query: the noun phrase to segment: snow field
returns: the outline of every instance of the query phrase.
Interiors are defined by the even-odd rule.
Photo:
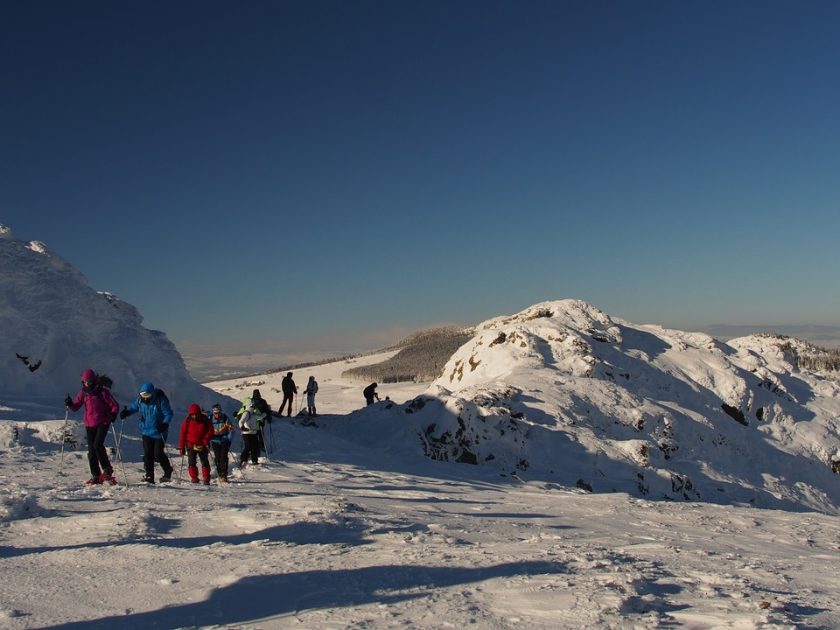
[[[840,546],[840,522],[835,516],[731,506],[639,500],[620,493],[593,495],[560,486],[477,474],[475,467],[400,457],[351,444],[339,437],[300,425],[275,422],[275,458],[259,466],[246,468],[229,486],[141,485],[138,452],[126,434],[126,464],[131,486],[82,487],[87,462],[78,449],[65,454],[65,477],[55,477],[60,455],[56,445],[34,441],[5,450],[1,468],[6,509],[0,528],[0,570],[8,579],[0,596],[4,627],[165,628],[433,628],[469,626],[483,628],[654,628],[671,625],[694,628],[838,627],[840,619],[835,606],[840,584],[834,574]]]

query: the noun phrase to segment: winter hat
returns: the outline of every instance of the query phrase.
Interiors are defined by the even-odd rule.
[[[189,406],[188,410],[188,414],[191,415],[195,415],[197,416],[201,414],[201,408],[198,404],[194,403]]]
[[[222,409],[221,405],[217,403],[212,406],[212,410],[214,411],[218,410],[219,411],[223,410]]]
[[[252,398],[261,398],[260,390],[258,389],[254,389],[252,394]]]
[[[96,373],[91,369],[87,369],[82,373],[81,377],[81,381],[90,381],[95,383],[96,379]]]
[[[139,390],[140,395],[141,394],[145,393],[150,394],[154,394],[155,388],[152,382],[147,382],[142,384]]]

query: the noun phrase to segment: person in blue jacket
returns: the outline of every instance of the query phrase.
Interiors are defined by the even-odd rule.
[[[160,479],[161,483],[171,481],[172,466],[165,452],[165,446],[170,423],[173,417],[173,413],[168,398],[162,390],[156,389],[152,382],[147,382],[140,387],[139,396],[119,413],[122,420],[140,410],[140,417],[139,426],[143,441],[143,459],[145,471],[144,481],[148,483],[154,483],[154,463],[158,461],[163,471],[163,475]]]
[[[228,463],[229,455],[232,439],[232,435],[234,428],[227,415],[223,412],[220,404],[213,404],[211,419],[214,430],[214,435],[210,443],[213,450],[216,469],[218,477],[220,483],[228,483]]]

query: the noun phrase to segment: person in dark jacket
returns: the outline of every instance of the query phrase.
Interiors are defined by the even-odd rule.
[[[293,374],[292,372],[288,372],[281,382],[281,387],[283,394],[283,401],[278,412],[282,417],[283,409],[288,401],[288,416],[292,416],[292,409],[294,394],[296,394],[298,390],[292,378]]]
[[[363,390],[363,394],[367,405],[371,405],[374,403],[374,399],[379,402],[379,397],[376,391],[378,385],[375,381],[369,385]]]
[[[228,483],[228,467],[229,453],[231,445],[233,432],[234,428],[227,415],[222,410],[221,405],[216,404],[212,407],[212,411],[210,419],[213,425],[214,433],[210,443],[213,450],[216,470],[220,483]]]
[[[199,483],[197,464],[197,457],[202,463],[202,478],[205,485],[210,485],[210,473],[209,452],[210,442],[214,432],[212,422],[202,411],[198,404],[194,403],[188,407],[188,414],[181,426],[179,442],[179,450],[182,457],[188,450],[188,470],[192,483]]]
[[[145,471],[144,481],[148,483],[154,483],[154,465],[156,461],[160,464],[164,474],[160,479],[161,483],[171,481],[172,466],[165,452],[165,444],[173,414],[168,398],[162,390],[156,388],[152,382],[146,382],[140,388],[139,396],[120,412],[120,418],[123,419],[139,411],[141,416],[139,426],[142,435],[144,452],[143,459]]]
[[[265,453],[266,449],[264,435],[264,425],[271,422],[271,410],[270,406],[265,399],[263,399],[259,389],[254,389],[252,395],[251,399],[257,411],[263,414],[257,428],[258,432],[257,434],[258,438],[260,453]]]
[[[88,447],[88,459],[91,477],[85,484],[89,485],[100,484],[107,482],[113,485],[117,483],[113,475],[113,469],[104,444],[112,421],[116,418],[119,406],[108,389],[92,369],[84,370],[81,377],[82,387],[74,400],[67,396],[64,402],[66,407],[75,412],[85,405],[84,422]],[[106,379],[109,384],[111,379]]]

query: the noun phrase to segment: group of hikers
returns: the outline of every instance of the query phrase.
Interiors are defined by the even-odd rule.
[[[118,417],[122,420],[136,413],[140,414],[139,428],[143,446],[144,482],[155,484],[155,463],[159,464],[163,472],[159,483],[171,482],[173,468],[165,449],[174,415],[167,394],[150,382],[142,383],[137,398],[121,409],[110,391],[112,380],[87,368],[81,376],[82,387],[74,399],[68,394],[64,401],[65,407],[74,412],[85,406],[84,422],[88,447],[88,459],[91,476],[86,485],[117,484],[105,444],[110,426]],[[257,464],[261,452],[266,452],[264,426],[271,423],[272,410],[258,389],[254,389],[251,396],[243,399],[242,405],[234,415],[234,422],[224,413],[220,404],[213,404],[209,417],[196,402],[189,406],[187,415],[181,424],[178,445],[182,468],[185,455],[191,483],[199,483],[199,462],[201,466],[201,480],[206,486],[210,484],[211,470],[209,453],[212,452],[219,483],[228,483],[228,460],[234,431],[238,426],[242,439],[242,451],[239,458],[239,467],[244,468],[248,463]],[[277,415],[282,416],[284,409],[291,418],[294,397],[299,391],[289,371],[280,384],[284,399]],[[310,376],[306,387],[308,419],[316,416],[315,396],[319,389],[314,376]],[[371,383],[363,392],[367,405],[380,398],[375,391],[378,383]],[[118,448],[120,443],[114,432]]]

